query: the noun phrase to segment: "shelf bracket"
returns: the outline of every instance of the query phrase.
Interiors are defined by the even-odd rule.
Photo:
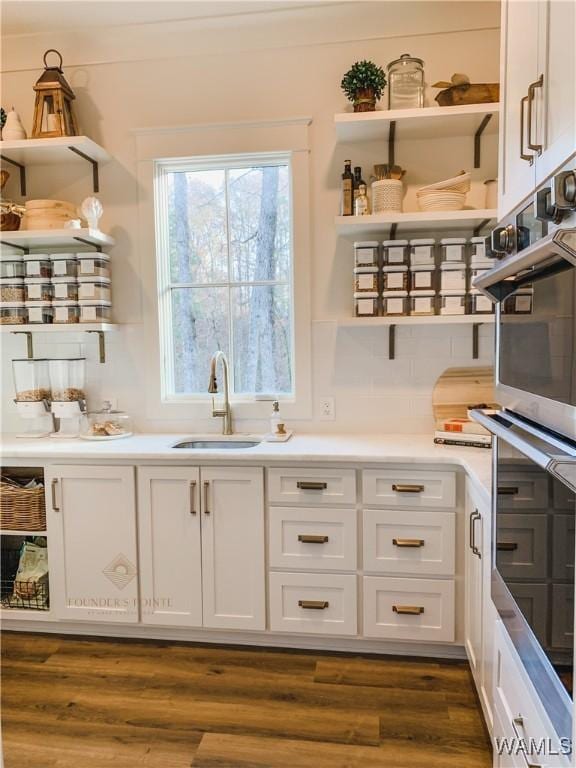
[[[486,127],[492,118],[492,114],[486,114],[482,120],[478,128],[475,133],[474,138],[474,168],[481,168],[481,137]]]
[[[99,363],[106,363],[105,333],[102,330],[88,330],[87,333],[94,333],[98,334],[99,352]]]
[[[395,141],[396,125],[396,121],[391,121],[389,126],[388,147],[388,162],[389,166],[395,165]]]
[[[481,220],[479,224],[474,228],[473,233],[474,237],[478,237],[484,228],[490,223],[491,219],[483,219],[485,220]]]
[[[21,251],[25,254],[27,254],[29,250],[28,248],[18,244],[8,242],[8,241],[4,240],[0,240],[0,243],[5,246],[17,249]]]
[[[481,323],[474,323],[472,326],[472,358],[476,361],[479,357],[479,330]]]
[[[20,186],[22,198],[26,196],[26,169],[24,165],[13,160],[9,158],[4,155],[0,155],[0,157],[3,161],[15,166],[19,169],[20,181]]]
[[[396,327],[393,323],[389,326],[388,360],[395,360],[395,340],[396,342],[395,335]]]
[[[102,252],[102,247],[99,245],[93,243],[83,238],[75,236],[72,238],[76,241],[93,248],[98,252]]]
[[[98,162],[76,148],[69,145],[68,149],[85,160],[90,163],[92,167],[93,183],[93,189],[94,193],[99,193],[99,173]]]
[[[25,335],[27,344],[27,359],[34,359],[33,340],[32,332],[28,331],[13,331],[13,335]]]
[[[398,225],[395,221],[395,223],[391,224],[390,231],[389,240],[394,240],[396,236],[397,232]]]

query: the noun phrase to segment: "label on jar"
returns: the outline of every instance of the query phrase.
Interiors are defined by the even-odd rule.
[[[413,272],[412,276],[413,286],[415,288],[432,288],[432,272],[425,272]]]
[[[475,307],[477,312],[490,312],[492,307],[492,302],[486,296],[482,295],[475,296]]]
[[[16,272],[15,265],[11,263],[5,263],[3,266],[3,272],[6,277],[14,277],[16,276]]]
[[[419,313],[432,313],[432,305],[433,297],[421,297],[419,298],[414,298],[414,312]]]
[[[29,284],[27,287],[27,294],[29,299],[41,299],[42,295],[42,286],[39,284]]]
[[[26,271],[28,275],[40,275],[40,261],[28,261],[26,264]]]
[[[371,248],[356,249],[356,263],[364,265],[371,265],[375,264],[375,249]]]
[[[95,291],[96,287],[94,283],[83,283],[79,285],[79,294],[80,298],[85,299],[94,298],[96,294]]]
[[[57,283],[53,285],[54,291],[54,297],[57,299],[66,299],[68,296],[68,285],[66,284]]]
[[[486,258],[486,250],[485,243],[476,243],[478,244],[474,244],[474,255],[479,258]]]
[[[357,315],[374,315],[374,299],[357,299],[356,301]]]
[[[385,279],[387,284],[387,289],[404,289],[404,279],[406,273],[402,272],[392,272],[390,273],[386,273]]]
[[[404,247],[391,247],[387,249],[387,261],[390,263],[404,263]]]
[[[40,307],[32,307],[28,309],[28,316],[29,322],[43,322],[43,309]]]
[[[446,312],[454,314],[464,313],[464,308],[463,301],[462,297],[458,296],[452,297],[443,297],[443,307]]]
[[[441,278],[441,284],[442,290],[465,290],[465,272],[460,270],[450,271],[442,271]]]
[[[80,262],[80,270],[81,274],[91,275],[94,274],[95,267],[94,260],[90,259],[87,260],[83,258]]]
[[[462,260],[462,253],[463,245],[445,245],[444,248],[445,259],[448,261],[458,261]]]
[[[373,291],[375,286],[374,284],[375,282],[373,274],[368,274],[364,275],[356,275],[356,286],[358,291]]]
[[[67,274],[67,262],[64,260],[58,260],[53,262],[53,274],[60,276]]]
[[[98,308],[94,307],[82,307],[82,320],[96,320],[96,309]]]
[[[55,322],[66,322],[68,319],[68,313],[69,311],[67,307],[55,307],[54,310],[55,313],[54,318]]]
[[[386,298],[386,307],[388,314],[402,314],[404,310],[404,298]]]
[[[532,308],[532,295],[519,295],[515,297],[515,312],[531,312]]]

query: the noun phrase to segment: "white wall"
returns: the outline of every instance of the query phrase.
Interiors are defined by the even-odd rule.
[[[472,361],[471,326],[400,328],[397,334],[397,360],[387,360],[387,328],[339,328],[334,320],[352,312],[352,239],[336,238],[332,221],[338,206],[338,179],[345,156],[364,167],[386,160],[385,145],[336,146],[332,114],[348,108],[338,86],[343,73],[356,59],[369,58],[383,65],[407,51],[424,59],[428,84],[466,71],[473,81],[489,82],[498,80],[498,3],[458,3],[458,14],[454,14],[455,3],[356,3],[252,16],[235,21],[185,22],[11,36],[3,42],[3,104],[17,107],[27,128],[31,125],[34,83],[40,71],[43,50],[55,46],[63,52],[66,76],[77,94],[77,111],[82,130],[103,144],[115,159],[101,169],[101,195],[105,210],[103,227],[118,240],[113,255],[115,319],[124,327],[108,337],[108,363],[96,363],[96,339],[73,338],[36,335],[36,354],[85,353],[89,360],[88,392],[92,405],[111,395],[135,416],[139,430],[158,431],[219,430],[219,420],[207,418],[201,422],[171,422],[145,419],[143,385],[148,367],[158,362],[143,359],[141,260],[137,246],[138,218],[134,128],[311,116],[313,380],[315,415],[320,396],[333,396],[337,402],[335,422],[304,421],[294,426],[299,430],[422,432],[432,428],[431,393],[435,379],[446,367],[491,363],[492,335],[488,325],[481,329],[479,362]],[[452,139],[398,144],[396,161],[408,169],[409,203],[418,184],[472,167],[472,139]],[[89,177],[76,168],[29,172],[29,196],[80,200],[90,192]],[[25,351],[23,338],[3,336],[2,378],[4,431],[17,429],[9,360]],[[482,168],[475,172],[471,204],[482,207],[482,180],[496,176],[495,137],[485,138]],[[240,423],[239,429],[262,429],[264,424]],[[18,189],[11,179],[7,195],[18,198]]]

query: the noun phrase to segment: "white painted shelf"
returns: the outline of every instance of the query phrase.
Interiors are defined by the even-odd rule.
[[[479,314],[477,315],[445,315],[423,316],[357,317],[350,317],[339,319],[337,323],[339,327],[367,327],[407,325],[431,325],[478,324],[493,324],[496,316]]]
[[[0,532],[1,536],[7,535],[14,536],[47,536],[47,530],[39,531],[26,531],[14,530],[2,529]]]
[[[7,159],[25,166],[49,164],[60,164],[74,161],[86,163],[86,159],[99,163],[108,162],[111,158],[107,151],[87,136],[69,136],[67,137],[43,138],[6,141],[0,141],[0,154]]]
[[[118,330],[118,325],[113,323],[56,323],[52,324],[48,323],[33,323],[31,324],[8,324],[0,325],[0,332],[5,333],[24,332],[31,333],[44,332],[55,333],[66,332],[70,333],[91,332],[108,332]]]
[[[412,232],[428,232],[452,230],[472,230],[484,221],[496,219],[498,212],[494,209],[475,209],[471,210],[391,213],[382,213],[363,216],[336,216],[335,221],[337,234],[345,235],[380,234],[394,224]]]
[[[347,143],[379,140],[388,141],[391,123],[395,123],[396,139],[428,139],[461,136],[473,136],[480,127],[485,117],[489,115],[490,119],[484,127],[484,134],[498,133],[500,103],[490,103],[448,107],[429,107],[418,109],[392,110],[380,110],[364,113],[341,113],[335,115],[334,120],[338,141]]]
[[[25,249],[58,248],[62,247],[75,249],[85,245],[96,247],[113,246],[115,242],[114,238],[98,230],[84,228],[74,229],[30,230],[2,231],[0,235],[0,240],[4,246],[13,246],[17,250]]]

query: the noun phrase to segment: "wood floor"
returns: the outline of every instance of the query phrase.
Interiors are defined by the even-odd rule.
[[[5,768],[185,768],[422,768],[490,768],[491,759],[467,666],[461,663],[439,663],[292,652],[195,646],[154,642],[119,642],[7,633],[2,638],[2,712]]]

